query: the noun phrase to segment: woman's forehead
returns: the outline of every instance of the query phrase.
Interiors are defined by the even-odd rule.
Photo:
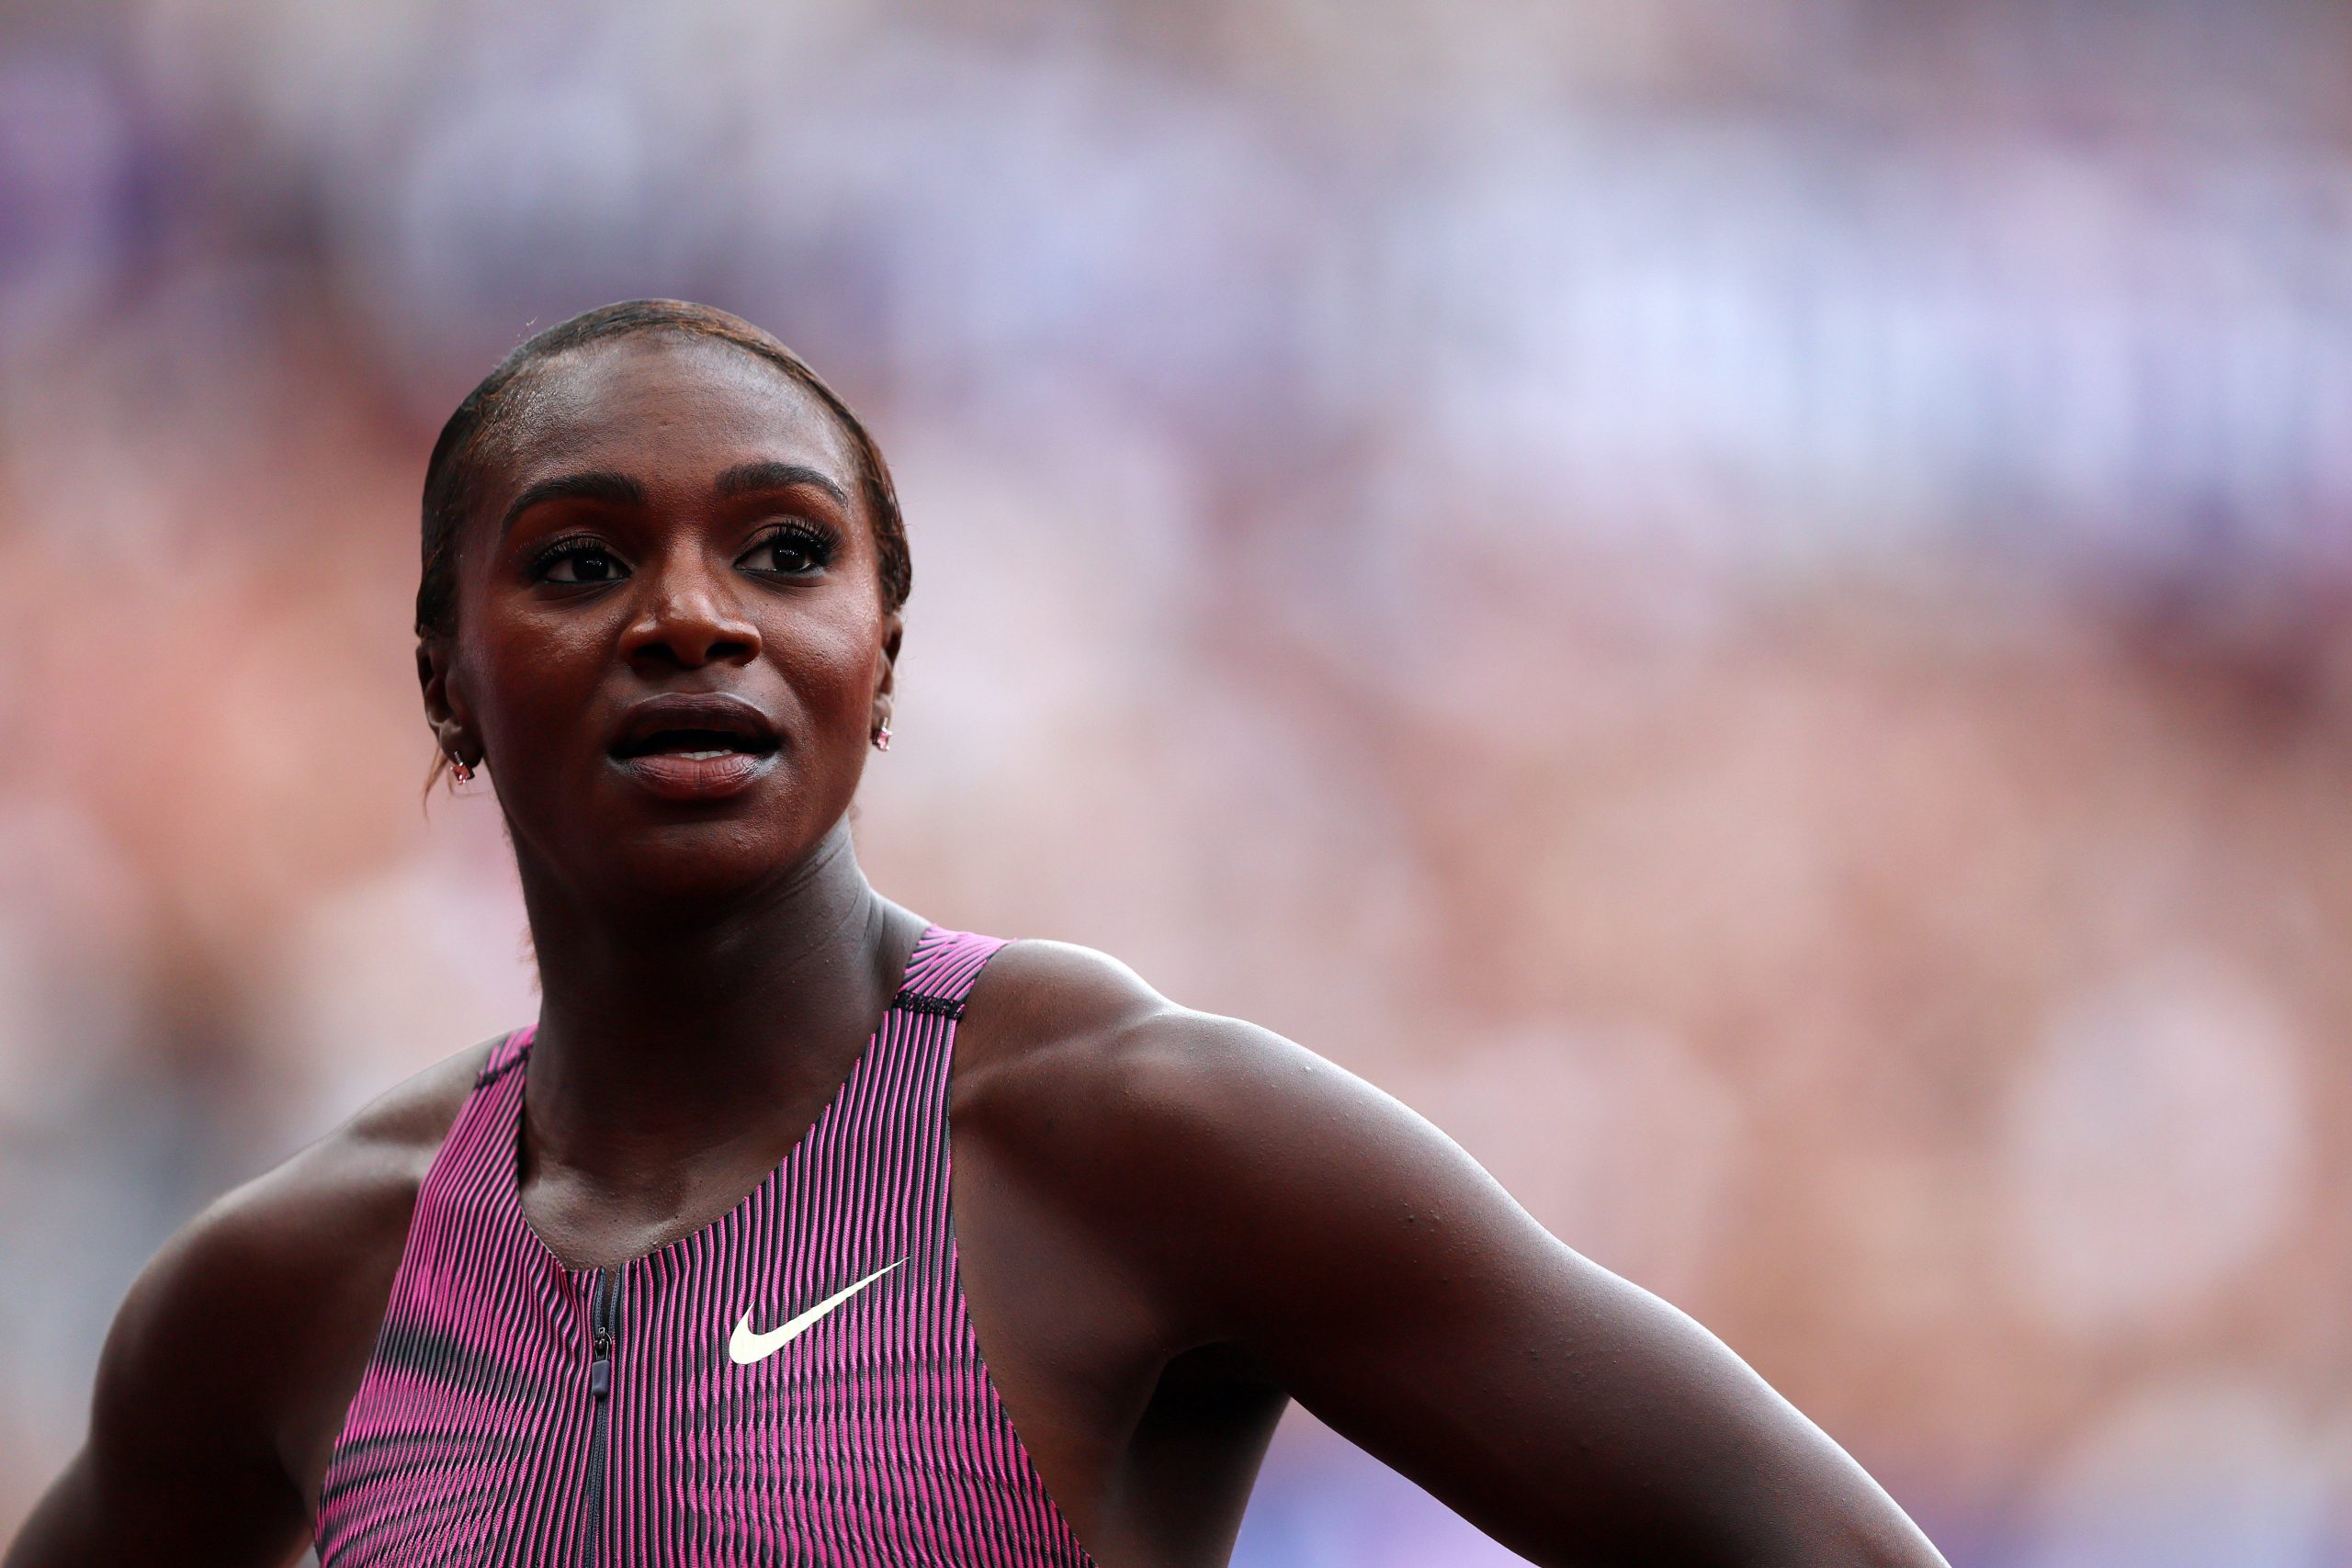
[[[710,469],[712,475],[745,460],[774,458],[816,468],[849,490],[855,479],[855,457],[847,432],[825,402],[779,365],[726,341],[667,332],[647,332],[587,344],[532,367],[516,379],[489,466],[500,480],[525,485],[544,468],[586,464],[623,471]]]

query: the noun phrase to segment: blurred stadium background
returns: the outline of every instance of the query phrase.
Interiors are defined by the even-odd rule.
[[[602,5],[19,0],[0,22],[0,1534],[76,1440],[99,1336],[131,1272],[176,1224],[414,1067],[532,1015],[533,987],[493,803],[416,797],[430,752],[411,669],[417,489],[431,434],[466,388],[530,327],[612,298],[673,293],[734,308],[798,345],[870,418],[902,481],[917,563],[896,748],[870,770],[859,833],[878,886],[947,923],[1102,945],[1180,999],[1289,1032],[1429,1112],[1573,1245],[1697,1313],[1876,1471],[1964,1568],[2292,1568],[2352,1561],[2352,7],[2300,1],[1267,0]],[[1245,1568],[1493,1564],[1510,1558],[1304,1417],[1277,1445],[1237,1560]]]

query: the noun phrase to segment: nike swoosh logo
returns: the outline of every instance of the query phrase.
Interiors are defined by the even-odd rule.
[[[829,1297],[773,1330],[762,1334],[752,1330],[752,1314],[748,1311],[735,1326],[729,1343],[729,1356],[737,1365],[752,1365],[769,1357],[871,1284],[910,1260],[905,1258],[880,1269]]]

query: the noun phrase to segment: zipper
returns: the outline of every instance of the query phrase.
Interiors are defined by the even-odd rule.
[[[616,1270],[599,1269],[593,1291],[591,1313],[593,1352],[589,1373],[589,1391],[592,1401],[592,1425],[585,1490],[583,1564],[594,1568],[599,1557],[607,1457],[613,1348],[616,1336],[619,1279]]]

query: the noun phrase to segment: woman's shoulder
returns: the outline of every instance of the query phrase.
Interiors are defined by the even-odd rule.
[[[1110,956],[1069,944],[1019,942],[999,953],[973,991],[965,1021],[980,1033],[967,1055],[961,1036],[950,1112],[960,1162],[977,1154],[978,1196],[1014,1193],[1013,1211],[1056,1214],[1055,1226],[1151,1311],[1178,1340],[1290,1324],[1305,1304],[1342,1298],[1366,1268],[1393,1261],[1405,1276],[1451,1277],[1447,1261],[1419,1272],[1398,1258],[1400,1247],[1451,1260],[1480,1248],[1527,1255],[1552,1244],[1459,1147],[1402,1102],[1309,1049],[1254,1022],[1180,1006]]]
[[[1025,939],[1009,942],[992,957],[974,986],[959,1030],[957,1077],[983,1093],[1052,1084],[1070,1092],[1114,1092],[1125,1097],[1209,1089],[1224,1072],[1304,1052],[1298,1046],[1252,1023],[1185,1007],[1159,991],[1125,963],[1097,949],[1060,941]]]
[[[267,1262],[300,1267],[389,1224],[403,1231],[418,1186],[497,1043],[494,1039],[446,1057],[384,1092],[322,1137],[217,1201],[193,1221],[184,1235],[202,1247],[236,1252],[246,1265]]]
[[[957,1125],[1017,1145],[1027,1158],[1112,1163],[1160,1175],[1170,1155],[1197,1177],[1222,1153],[1238,1154],[1259,1136],[1286,1136],[1321,1145],[1334,1114],[1352,1120],[1368,1105],[1409,1117],[1393,1100],[1307,1048],[1252,1021],[1187,1007],[1165,996],[1119,959],[1091,948],[1059,942],[1023,940],[1001,949],[979,976],[960,1025],[953,1111]]]

